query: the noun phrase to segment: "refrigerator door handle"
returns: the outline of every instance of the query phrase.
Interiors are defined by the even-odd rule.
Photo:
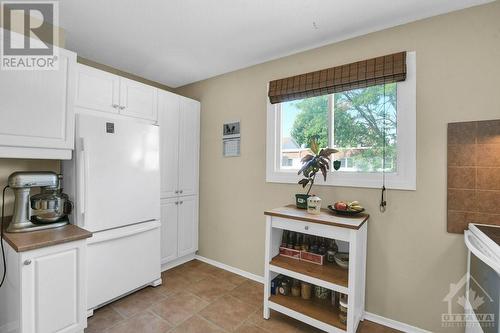
[[[151,220],[134,225],[108,230],[103,232],[95,233],[92,238],[87,241],[89,245],[118,239],[146,232],[155,229],[160,228],[161,225],[159,221],[155,220]]]
[[[82,149],[80,152],[80,160],[81,164],[80,169],[79,186],[80,196],[79,194],[80,200],[79,199],[80,206],[80,213],[84,216],[87,209],[87,183],[89,178],[88,175],[88,158],[87,149],[84,138],[81,138]]]

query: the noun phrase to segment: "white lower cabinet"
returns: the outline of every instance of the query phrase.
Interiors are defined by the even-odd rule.
[[[171,198],[167,199],[163,199],[161,202],[161,221],[162,225],[161,240],[161,252],[162,264],[169,262],[176,259],[178,254],[177,248],[178,240],[177,242],[178,222],[178,198]]]
[[[187,196],[185,197],[176,197],[161,200],[161,215],[162,231],[161,242],[162,264],[166,265],[188,255],[194,255],[198,248],[198,196]]]
[[[5,332],[30,333],[62,333],[83,332],[87,322],[86,311],[86,278],[85,274],[86,252],[86,240],[81,240],[19,253],[6,243],[4,243],[7,261],[7,276],[4,284],[0,290],[0,331]]]
[[[178,238],[178,256],[181,257],[196,252],[198,248],[198,196],[188,196],[186,197],[179,197],[178,210],[178,232],[177,230]]]

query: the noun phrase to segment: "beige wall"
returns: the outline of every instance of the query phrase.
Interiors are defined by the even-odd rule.
[[[441,16],[371,34],[269,62],[179,88],[177,92],[200,100],[202,104],[201,133],[200,255],[259,275],[263,275],[264,241],[264,210],[293,202],[293,196],[299,186],[265,183],[266,111],[266,85],[269,80],[404,50],[416,50],[417,56],[417,191],[388,191],[388,212],[381,214],[378,210],[379,190],[332,187],[322,187],[315,190],[327,203],[337,199],[362,201],[371,215],[369,224],[366,305],[367,311],[433,331],[460,332],[464,329],[441,329],[441,313],[446,312],[447,306],[442,300],[448,292],[449,284],[458,281],[466,271],[466,252],[462,236],[446,233],[446,126],[447,122],[500,118],[500,2]],[[221,152],[221,125],[224,120],[241,119],[242,155],[238,158],[223,158]]]

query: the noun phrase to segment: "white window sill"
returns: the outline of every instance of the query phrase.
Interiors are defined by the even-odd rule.
[[[358,188],[375,188],[380,189],[383,185],[383,176],[379,173],[360,173],[336,171],[328,174],[326,183],[323,179],[321,174],[318,174],[314,185],[325,186],[353,187]],[[403,190],[416,190],[416,179],[393,173],[388,173],[386,176],[386,189]],[[297,171],[283,171],[279,172],[267,173],[266,182],[271,183],[275,183],[296,184],[299,188],[298,181],[304,177],[297,175]]]

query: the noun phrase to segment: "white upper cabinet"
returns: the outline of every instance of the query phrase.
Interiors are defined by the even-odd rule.
[[[179,152],[178,146],[179,144],[179,118],[180,96],[166,91],[160,91],[158,101],[158,122],[160,126],[160,154],[161,176],[161,197],[164,198],[176,196],[178,192]]]
[[[81,64],[78,64],[78,77],[77,84],[76,105],[83,108],[100,111],[119,114],[153,121],[157,122],[158,94],[158,89],[154,87]]]
[[[99,111],[114,113],[119,113],[119,97],[120,79],[118,76],[84,65],[78,64],[77,84],[75,105]]]
[[[11,71],[5,70],[0,72],[0,157],[13,158],[46,158],[71,159],[71,151],[74,146],[74,102],[76,71],[76,54],[63,49],[59,49],[59,70],[15,70]]]
[[[120,78],[120,113],[128,116],[152,120],[157,120],[157,89],[153,87],[131,80],[124,78]]]
[[[192,195],[198,193],[199,163],[200,123],[200,103],[194,100],[182,97],[181,98],[180,106],[179,141],[179,193],[182,195]]]
[[[199,166],[200,117],[200,102],[173,94],[161,90],[159,97],[160,150],[161,178],[161,197],[184,196],[198,194]]]

